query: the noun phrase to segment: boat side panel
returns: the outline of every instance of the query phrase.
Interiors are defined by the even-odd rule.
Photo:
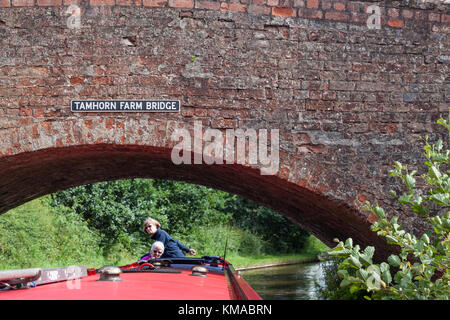
[[[228,265],[225,271],[229,288],[230,294],[234,300],[263,300],[258,294],[245,280],[239,273],[235,271],[232,265]]]

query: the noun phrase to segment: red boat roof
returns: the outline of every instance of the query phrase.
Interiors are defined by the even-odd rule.
[[[188,264],[182,265],[178,264],[167,267],[162,267],[145,270],[138,270],[139,265],[136,263],[118,268],[113,266],[119,273],[120,281],[100,281],[102,270],[89,269],[83,268],[83,272],[78,273],[76,277],[69,276],[68,268],[48,269],[39,271],[39,276],[35,276],[36,282],[27,282],[28,284],[37,282],[37,286],[26,288],[15,285],[9,285],[9,289],[0,289],[0,300],[219,300],[242,299],[261,299],[257,294],[234,270],[228,263],[224,262],[219,266],[207,266],[208,272],[204,275],[193,275],[191,268],[195,266]],[[2,275],[9,277],[9,271]],[[33,272],[40,269],[27,269]],[[14,284],[14,280],[7,280]],[[22,270],[22,275],[27,273]]]
[[[206,277],[196,276],[192,276],[190,271],[184,270],[179,273],[123,273],[120,275],[121,281],[98,281],[100,276],[98,274],[82,278],[78,284],[75,280],[65,281],[42,285],[27,289],[9,290],[4,292],[0,292],[0,300],[8,300],[12,299],[27,300],[140,300],[227,300],[231,299],[227,283],[224,275],[209,273]]]

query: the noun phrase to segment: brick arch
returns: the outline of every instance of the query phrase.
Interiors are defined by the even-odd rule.
[[[228,165],[174,165],[171,159],[171,149],[139,145],[126,145],[98,143],[97,144],[43,149],[8,157],[3,162],[0,169],[4,183],[1,189],[3,211],[37,197],[75,186],[102,181],[131,178],[151,178],[177,180],[206,186],[236,194],[273,209],[332,246],[334,237],[344,239],[351,234],[357,243],[369,243],[383,248],[386,244],[375,237],[374,233],[368,231],[368,223],[361,214],[341,201],[333,200],[320,193],[321,189],[294,184],[278,175],[261,175],[258,169],[236,164]],[[380,249],[376,254],[380,256],[384,253]]]
[[[233,1],[181,0],[0,0],[0,123],[0,212],[4,211],[37,196],[73,185],[107,179],[143,176],[184,180],[234,192],[276,209],[329,244],[334,237],[352,237],[363,245],[377,243],[381,255],[390,251],[385,244],[378,242],[368,227],[368,217],[359,210],[366,199],[379,201],[389,209],[398,209],[386,195],[395,182],[387,173],[394,160],[414,165],[422,161],[416,139],[426,134],[433,136],[443,133],[434,122],[449,108],[448,65],[448,6],[439,1],[388,1],[382,2],[323,0],[249,0]],[[280,167],[274,176],[260,176],[256,167],[242,165],[209,165],[175,166],[167,160],[171,149],[170,131],[177,127],[191,127],[196,120],[206,128],[225,129],[278,129],[280,133]],[[180,99],[180,113],[74,113],[69,110],[72,99],[151,99]],[[371,14],[366,8],[375,4],[380,8],[380,29],[369,29],[366,23]],[[416,218],[399,211],[406,229],[419,234],[424,228]],[[80,8],[80,27],[70,28],[67,20],[75,13],[66,11],[72,3]],[[114,165],[109,170],[102,169],[109,161]],[[149,169],[145,163],[152,163],[156,169]]]

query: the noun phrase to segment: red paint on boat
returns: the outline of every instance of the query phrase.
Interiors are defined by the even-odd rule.
[[[168,268],[170,272],[130,272],[132,268],[138,266],[136,263],[121,267],[120,281],[99,281],[101,275],[94,269],[87,269],[86,275],[78,279],[67,280],[42,284],[29,288],[12,289],[0,291],[0,300],[229,300],[233,299],[241,300],[245,299],[260,300],[259,295],[234,270],[226,261],[223,269],[222,264],[213,271],[207,272],[206,276],[194,276],[189,267],[179,269],[175,267]],[[223,271],[217,272],[218,268]]]
[[[128,300],[204,300],[208,299],[213,300],[227,300],[231,298],[223,275],[210,273],[206,277],[192,276],[190,271],[182,271],[181,274],[177,273],[158,274],[156,273],[123,273],[119,276],[123,281],[98,281],[100,275],[89,276],[82,279],[79,283],[79,289],[75,280],[65,281],[43,285],[27,289],[10,290],[6,292],[0,292],[0,300],[18,299],[23,300]]]

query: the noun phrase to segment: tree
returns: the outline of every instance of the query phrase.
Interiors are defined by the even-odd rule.
[[[119,242],[130,249],[138,242],[143,239],[141,234],[142,224],[143,220],[148,216],[156,216],[165,222],[165,218],[160,216],[155,204],[156,200],[154,195],[159,196],[156,188],[149,181],[141,179],[133,179],[131,180],[120,180],[96,183],[72,188],[52,194],[51,197],[51,205],[68,207],[70,211],[82,216],[90,228],[99,231],[102,237],[101,245],[106,248],[110,247]]]
[[[268,252],[275,251],[279,253],[298,252],[303,249],[309,236],[308,233],[280,214],[270,209],[240,197],[235,196],[227,204],[227,208],[233,215],[234,223],[241,228],[258,235],[271,247],[266,249]]]

